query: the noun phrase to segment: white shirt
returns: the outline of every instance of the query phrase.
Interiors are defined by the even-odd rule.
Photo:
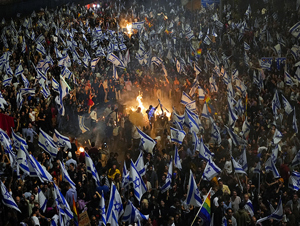
[[[35,118],[36,113],[37,112],[33,111],[29,113],[29,116],[32,122],[36,122],[35,121],[36,116]]]
[[[91,119],[96,121],[97,119],[97,113],[94,109],[90,114]]]
[[[36,216],[32,216],[31,219],[33,220],[34,224],[34,226],[38,226],[36,225],[40,226],[40,224],[39,220]]]

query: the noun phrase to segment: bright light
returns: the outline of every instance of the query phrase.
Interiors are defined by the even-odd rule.
[[[129,25],[129,22],[126,26],[127,32],[130,37],[132,34],[132,24],[130,23]]]
[[[84,152],[84,148],[83,147],[79,147],[79,152],[82,152],[80,153]]]
[[[100,8],[100,6],[101,5],[97,4],[97,8]]]

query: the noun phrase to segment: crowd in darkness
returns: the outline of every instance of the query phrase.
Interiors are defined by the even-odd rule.
[[[211,188],[211,220],[215,226],[225,225],[242,226],[256,225],[257,220],[270,215],[281,199],[284,217],[278,221],[271,219],[263,221],[259,225],[300,225],[300,211],[299,186],[293,189],[289,188],[289,179],[292,173],[298,171],[298,152],[300,148],[299,133],[295,129],[295,118],[300,111],[299,68],[297,63],[300,59],[298,41],[288,30],[299,21],[300,14],[297,7],[289,2],[284,11],[276,12],[270,1],[262,1],[241,14],[235,5],[225,4],[223,9],[216,5],[196,10],[185,9],[179,0],[174,1],[124,2],[120,1],[100,2],[89,9],[83,6],[71,4],[55,9],[44,9],[32,15],[5,20],[1,22],[0,59],[0,110],[1,116],[13,116],[13,132],[27,140],[28,150],[53,177],[53,182],[43,183],[36,177],[30,177],[21,170],[18,174],[1,140],[0,163],[0,178],[14,199],[21,213],[0,203],[0,225],[50,225],[59,212],[53,190],[54,184],[58,187],[71,208],[74,200],[79,214],[87,211],[92,225],[101,225],[100,199],[103,194],[108,206],[112,181],[121,195],[124,208],[129,199],[143,215],[149,215],[149,219],[140,223],[146,226],[178,226],[191,224],[199,208],[186,203],[190,169],[204,201]],[[195,92],[196,108],[195,113],[202,119],[198,135],[214,155],[213,161],[223,171],[209,182],[201,178],[207,162],[199,156],[199,150],[195,150],[192,135],[185,126],[186,135],[181,145],[171,141],[170,127],[175,127],[172,120],[165,115],[153,116],[153,120],[138,127],[150,136],[159,137],[152,153],[140,149],[140,136],[129,112],[117,112],[118,104],[125,100],[135,99],[139,92],[143,92],[143,97],[169,100],[179,115],[184,113],[184,106],[180,102],[183,92],[189,93],[196,81],[205,92],[205,99],[198,98],[199,92]],[[142,177],[147,189],[140,202],[136,199],[132,185],[123,187],[122,180],[123,161],[129,171],[131,160],[136,162],[141,150],[146,172]],[[55,129],[70,137],[71,145],[69,149],[60,148],[55,159],[38,146],[39,128],[52,136]],[[233,99],[244,106],[234,123],[230,125],[230,109],[228,87],[220,71],[226,70],[234,90]],[[166,192],[161,192],[161,188],[166,182],[170,159],[174,157],[175,146],[177,146],[182,166],[181,170],[174,167],[171,186]],[[82,136],[83,131],[78,120],[80,116],[92,121],[89,136],[90,144],[78,144],[75,138]],[[93,160],[100,179],[100,185],[96,185],[93,178],[86,168],[85,152],[78,152],[81,145]],[[239,159],[245,149],[248,167],[245,174],[236,174],[230,158]],[[116,67],[118,77],[113,76],[113,65],[105,55],[110,52],[122,59],[127,68]],[[106,129],[100,146],[95,144],[96,126],[103,117]],[[145,21],[144,28],[130,35],[123,29],[126,23]],[[52,79],[61,84],[62,76],[70,88],[61,103],[56,99],[62,98]],[[294,110],[288,115],[283,104],[274,110],[274,96],[277,92],[282,103],[284,96]],[[60,163],[64,163],[70,177],[76,185],[76,189],[63,180]],[[245,141],[235,145],[225,126],[231,126],[233,131]],[[271,157],[280,176],[275,178],[273,172],[265,168],[265,163]],[[92,59],[99,57],[96,66],[83,65],[87,51]],[[41,210],[39,199],[39,188],[48,200],[46,210]],[[211,135],[213,121],[218,128],[221,138],[218,144]],[[37,38],[41,35],[46,54],[37,51]],[[200,116],[205,102],[209,108],[211,119]],[[262,57],[272,58],[269,68],[265,68],[259,63]],[[281,131],[282,138],[276,147],[272,141],[276,131]],[[243,137],[243,124],[246,119],[250,124],[247,137]],[[193,225],[210,225],[203,218],[197,217]],[[161,58],[164,65],[150,64],[153,56]],[[22,88],[35,89],[34,93],[19,96]],[[238,81],[247,87],[242,93],[237,87]],[[193,31],[194,37],[186,38],[189,29]],[[111,47],[125,43],[126,49]],[[260,175],[253,171],[261,163]],[[24,69],[21,74],[16,73],[19,65]],[[176,65],[178,61],[184,70],[179,71]],[[76,220],[70,220],[67,225],[76,225]],[[129,225],[120,218],[119,225]],[[200,73],[195,70],[194,63],[201,69]],[[213,77],[217,90],[211,87]],[[250,203],[253,207],[252,211],[245,207]],[[13,152],[17,155],[18,151],[13,144]],[[94,31],[101,28],[101,36]],[[203,40],[210,36],[210,44]],[[10,84],[3,82],[12,77]],[[98,53],[99,45],[104,54]],[[67,67],[71,74],[64,74]],[[286,58],[278,63],[278,57]],[[290,80],[285,76],[286,72],[291,76]],[[45,89],[49,91],[48,96],[43,93]],[[61,63],[66,55],[68,60]],[[244,42],[250,46],[246,50]],[[276,46],[280,43],[280,52]],[[233,73],[236,68],[238,75]],[[97,43],[93,45],[96,36]]]

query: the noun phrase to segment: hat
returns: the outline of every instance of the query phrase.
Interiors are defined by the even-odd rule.
[[[68,157],[71,158],[72,158],[72,153],[70,152],[68,152]]]

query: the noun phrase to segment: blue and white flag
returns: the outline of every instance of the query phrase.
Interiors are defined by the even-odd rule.
[[[292,161],[291,166],[294,167],[300,164],[300,150],[299,150]]]
[[[161,188],[161,193],[163,193],[167,191],[167,190],[171,188],[172,179],[173,169],[173,163],[172,158],[171,156],[170,162],[168,167],[168,171],[167,176],[165,182],[165,183]]]
[[[206,165],[206,166],[203,173],[203,178],[208,181],[211,181],[213,177],[214,177],[220,174],[221,173],[221,169],[213,162],[212,158],[210,158]]]
[[[38,197],[40,208],[42,211],[43,212],[45,212],[47,205],[47,201],[48,201],[45,196],[41,189],[38,187]]]
[[[59,213],[59,214],[64,216],[68,219],[72,219],[73,217],[73,213],[68,203],[59,189],[55,183],[53,183],[54,188],[54,192],[53,192],[57,207],[58,207]],[[63,220],[62,217],[60,217],[60,221],[62,224]],[[64,226],[64,223],[63,224]]]
[[[100,186],[100,181],[98,173],[94,164],[91,158],[88,154],[89,153],[85,152],[85,160],[86,168],[87,172],[91,173],[93,178],[95,181],[97,186]]]
[[[294,84],[294,82],[291,76],[288,72],[285,71],[284,79],[286,84],[286,85],[291,86],[295,85]]]
[[[7,78],[2,81],[2,85],[5,87],[12,85],[11,84],[11,80],[12,82],[13,77],[9,77]]]
[[[198,64],[197,66],[195,62],[194,64],[194,70],[196,74],[197,75],[201,73],[203,71],[199,68]]]
[[[229,127],[233,128],[237,119],[238,119],[238,117],[235,112],[235,111],[230,103],[228,105],[229,115],[229,119],[228,123]]]
[[[278,205],[275,211],[271,211],[271,215],[267,216],[268,217],[261,218],[257,220],[256,224],[260,224],[262,222],[266,220],[270,220],[272,219],[278,221],[282,220],[284,212],[283,211],[283,207],[281,197],[278,204]]]
[[[265,163],[265,168],[266,172],[270,172],[270,170],[273,174],[274,178],[279,178],[280,176],[280,174],[279,174],[277,169],[271,157],[269,157],[267,161]]]
[[[130,171],[129,174],[129,179],[133,186],[134,192],[134,194],[138,201],[140,202],[141,199],[143,195],[147,190],[146,185],[145,185],[143,180],[141,176],[137,170],[134,164],[131,159]]]
[[[190,96],[194,97],[194,95],[199,85],[199,83],[197,77],[196,77],[190,90],[189,95]]]
[[[110,192],[109,204],[107,209],[106,220],[106,224],[110,224],[112,226],[119,226],[118,221],[121,216],[124,212],[123,208],[122,201],[121,197],[116,187],[112,181]]]
[[[298,191],[300,188],[300,172],[294,171],[293,171],[290,176],[289,178],[289,182],[288,187],[293,190],[296,191]]]
[[[227,129],[227,131],[231,138],[233,143],[235,146],[239,146],[239,141],[238,143],[239,138],[238,140],[238,135],[235,134],[232,130],[232,128],[225,126]]]
[[[239,159],[239,163],[244,171],[247,171],[248,169],[247,158],[246,153],[246,149],[244,148],[241,155]]]
[[[20,93],[22,96],[27,95],[34,96],[35,94],[35,92],[36,90],[32,88],[22,88],[18,91],[20,91]]]
[[[203,101],[205,98],[205,93],[204,89],[202,89],[199,85],[198,88],[198,97],[200,101]]]
[[[210,91],[213,92],[218,92],[218,87],[214,78],[213,77],[213,76],[209,78],[210,87]]]
[[[94,58],[91,62],[91,69],[94,71],[95,68],[100,59],[101,58],[96,57],[98,58]]]
[[[250,49],[250,45],[244,41],[244,49],[245,51],[249,51]]]
[[[293,121],[293,125],[292,126],[296,134],[298,133],[298,128],[296,116],[295,106],[294,108]]]
[[[21,145],[25,147],[26,148],[28,148],[28,145],[25,139],[16,134],[13,130],[14,129],[10,130],[13,132],[11,133],[12,137],[13,143],[16,149],[19,150],[19,149],[21,146]]]
[[[205,159],[207,161],[214,156],[214,154],[210,152],[209,148],[204,144],[202,136],[200,137],[202,138],[200,138],[198,146],[200,147],[198,149],[199,153],[199,157]]]
[[[90,131],[90,129],[86,126],[85,125],[84,120],[84,116],[82,116],[78,115],[79,127],[80,128],[82,133],[84,133],[88,131]]]
[[[276,145],[280,142],[283,137],[282,133],[276,128],[276,129],[273,136],[272,142],[275,146]]]
[[[72,188],[76,190],[76,185],[72,180],[69,175],[67,170],[66,170],[64,165],[61,161],[60,163],[60,166],[61,170],[62,180],[69,183]]]
[[[241,165],[237,162],[235,160],[231,155],[231,159],[233,167],[235,171],[235,173],[247,174],[246,175],[248,174],[243,170],[243,169]]]
[[[125,69],[124,61],[123,63],[115,54],[111,53],[107,56],[107,60],[114,64],[114,65],[123,69]]]
[[[11,195],[5,186],[2,181],[0,181],[1,189],[2,199],[2,203],[6,206],[10,208],[12,208],[20,212],[21,212],[21,211]]]
[[[248,121],[247,120],[247,116],[244,122],[243,121],[242,130],[242,137],[245,139],[247,139],[249,135],[250,131],[250,125]]]
[[[141,176],[145,175],[146,172],[146,168],[144,162],[143,156],[143,152],[141,150],[140,153],[135,163],[135,166],[137,170]]]
[[[21,75],[22,80],[24,84],[25,89],[26,88],[29,88],[30,83],[29,82],[26,77],[22,74]]]
[[[40,147],[45,151],[50,154],[51,158],[56,158],[58,151],[57,146],[56,146],[54,141],[51,136],[50,136],[40,128],[39,138],[38,145]]]
[[[234,80],[238,79],[238,77],[239,73],[237,69],[234,69],[232,72],[232,80]]]
[[[190,174],[189,178],[188,189],[186,201],[187,205],[192,205],[196,207],[200,207],[202,204],[202,200],[200,196],[200,193],[194,178],[192,171],[190,169]]]
[[[113,63],[113,76],[114,80],[115,80],[119,79],[115,65]]]
[[[194,132],[197,134],[199,132],[200,128],[200,124],[199,124],[200,122],[198,121],[200,121],[197,115],[192,112],[187,108],[185,110],[185,123],[183,123],[189,127],[189,132],[192,134]]]
[[[100,202],[100,206],[99,206],[101,218],[100,217],[100,222],[105,225],[106,225],[106,216],[105,203],[104,194],[102,189],[102,192]]]
[[[136,221],[138,226],[141,225],[140,221],[143,220],[147,220],[149,219],[149,215],[144,215],[133,205],[131,201],[128,201],[127,205],[126,205],[124,214],[122,220],[124,222],[128,222],[130,226],[131,225],[135,225]]]
[[[289,32],[297,39],[300,37],[300,22],[298,22],[290,28]]]
[[[20,170],[21,168],[23,172],[24,172],[24,174],[30,175],[30,172],[27,160],[27,157],[28,153],[26,149],[22,144],[19,149],[18,147],[17,156],[16,155],[17,160],[17,164]]]
[[[132,25],[132,29],[141,30],[142,29],[144,25],[144,21],[140,22],[133,22]]]
[[[209,45],[210,45],[212,41],[211,40],[208,35],[206,35],[203,41],[204,44]]]
[[[66,149],[71,149],[72,147],[71,148],[71,143],[69,138],[60,134],[56,129],[54,129],[53,140],[55,144],[59,147],[64,147]]]
[[[174,161],[174,166],[180,170],[182,170],[182,167],[180,157],[178,152],[178,148],[175,144],[175,148]]]
[[[203,109],[202,110],[201,117],[208,118],[210,117],[210,114],[208,110],[207,104],[208,103],[204,102]]]
[[[43,182],[51,182],[53,181],[53,177],[51,175],[44,166],[39,163],[34,157],[35,156],[30,155],[28,157],[27,155],[27,160],[30,172],[30,176],[38,176],[42,183]]]
[[[184,138],[186,134],[185,131],[176,129],[172,127],[170,127],[170,131],[171,139],[172,142],[176,142],[180,144],[181,145]]]
[[[283,94],[282,96],[282,100],[284,108],[285,111],[288,116],[293,110],[292,106],[291,105],[288,101],[284,96]]]
[[[250,216],[253,217],[254,215],[254,208],[252,202],[249,200],[245,203],[244,208],[245,210],[249,212]]]
[[[53,91],[59,92],[59,88],[60,84],[54,79],[56,78],[52,78],[52,87]]]
[[[277,90],[276,90],[272,100],[272,106],[273,114],[275,115],[279,114],[277,112],[277,110],[281,109],[281,105],[279,97]]]
[[[271,156],[272,160],[274,163],[275,164],[276,164],[278,156],[279,148],[278,144],[277,146],[276,144],[275,148],[272,149],[272,153]]]
[[[163,60],[161,58],[154,56],[153,56],[151,60],[151,63],[153,63],[157,66],[158,66],[163,63]]]
[[[22,74],[24,71],[21,63],[19,63],[19,64],[15,70],[15,75],[16,77]]]
[[[156,142],[149,136],[140,130],[136,127],[136,128],[140,135],[141,140],[140,143],[140,147],[145,151],[152,154],[153,153],[153,149],[156,144]]]
[[[173,124],[176,125],[176,122],[180,124],[181,127],[180,128],[176,128],[181,130],[183,129],[181,129],[183,124],[184,124],[185,119],[185,115],[178,115],[175,110],[173,106],[172,118]]]
[[[0,93],[0,107],[3,111],[5,109],[4,105],[7,105],[7,103],[3,96],[2,95],[1,91]]]
[[[124,160],[124,163],[122,173],[122,178],[121,185],[122,183],[122,188],[126,189],[127,185],[129,185],[129,173],[126,167],[126,163]]]
[[[39,43],[38,43],[36,47],[36,51],[45,56],[46,55],[47,55],[46,51],[43,45]]]
[[[219,145],[221,144],[221,137],[219,128],[210,116],[212,126],[211,129],[211,137],[214,142]]]

